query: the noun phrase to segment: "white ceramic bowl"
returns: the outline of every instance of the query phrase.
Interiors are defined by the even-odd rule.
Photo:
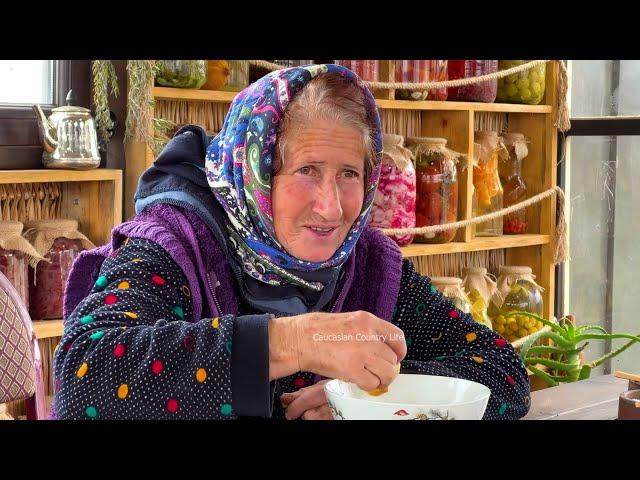
[[[489,388],[481,384],[468,380],[439,376],[412,374],[399,374],[389,387],[387,393],[373,397],[353,384],[339,380],[331,380],[325,384],[325,391],[330,408],[335,419],[359,420],[407,420],[462,419],[466,420],[481,419],[484,414],[490,395]]]

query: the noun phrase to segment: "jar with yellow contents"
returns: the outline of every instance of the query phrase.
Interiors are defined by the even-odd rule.
[[[499,211],[503,208],[503,189],[499,175],[499,158],[508,157],[508,153],[496,131],[476,131],[474,137],[474,158],[473,181],[474,188],[473,199],[473,216],[475,217]],[[475,225],[475,236],[498,236],[503,234],[503,221],[501,216],[494,219]]]
[[[527,312],[542,315],[543,303],[541,292],[541,287],[531,280],[520,278],[511,287],[500,309],[498,314],[493,320],[493,329],[511,343],[521,338],[526,337],[540,330],[543,326],[541,322],[528,316],[520,314],[519,312]]]

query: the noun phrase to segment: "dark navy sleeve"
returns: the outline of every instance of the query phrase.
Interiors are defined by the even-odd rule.
[[[400,291],[393,321],[404,333],[408,348],[407,355],[401,365],[402,373],[416,373],[463,378],[486,385],[491,391],[490,399],[483,419],[519,419],[528,412],[530,405],[530,389],[526,368],[518,355],[509,343],[497,333],[473,320],[471,316],[460,311],[432,285],[430,279],[417,273],[410,261],[404,260]]]
[[[64,334],[54,357],[55,385],[54,413],[59,419],[231,419],[241,416],[270,416],[273,405],[273,382],[269,383],[268,332],[267,326],[270,315],[233,316],[227,315],[216,318],[193,319],[191,293],[184,273],[163,248],[152,242],[131,237],[102,264],[100,274],[88,296],[82,300],[66,320]]]

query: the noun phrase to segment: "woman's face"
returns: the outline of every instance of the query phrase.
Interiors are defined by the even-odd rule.
[[[276,238],[289,254],[305,261],[322,262],[328,260],[344,241],[352,225],[361,212],[364,195],[364,167],[365,155],[362,134],[354,128],[322,120],[317,120],[294,135],[287,144],[282,167],[273,180],[272,189],[273,218]]]

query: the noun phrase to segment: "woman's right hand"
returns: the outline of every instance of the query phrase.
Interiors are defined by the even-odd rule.
[[[354,383],[364,390],[371,390],[389,385],[397,374],[396,365],[405,357],[407,349],[403,332],[398,327],[367,312],[357,311],[344,313],[327,313],[317,312],[290,317],[274,318],[269,323],[270,380],[281,378],[299,371],[308,371],[330,378],[335,378]]]

